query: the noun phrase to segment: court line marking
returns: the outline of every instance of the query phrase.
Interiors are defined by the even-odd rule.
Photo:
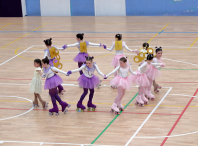
[[[30,47],[21,52],[13,57],[0,64],[0,66],[1,66],[9,61],[13,59],[19,55],[25,52],[33,47],[34,45]]]
[[[194,44],[195,44],[198,39],[198,36],[188,49],[189,51]]]
[[[134,138],[137,138],[147,139],[152,138],[158,138],[171,137],[175,137],[188,135],[198,133],[198,131],[194,131],[196,132],[192,132],[181,134],[176,135],[164,136],[139,136]],[[177,95],[182,96],[194,97],[198,98],[197,96],[186,95],[182,94],[168,94],[170,95],[174,95],[179,96]],[[189,105],[188,107],[190,107]]]
[[[0,48],[2,48],[2,49],[17,41],[26,36],[33,32],[34,32],[44,26],[48,24],[46,22],[45,24],[37,28],[32,31],[30,31],[30,32],[26,34],[21,37],[20,37],[6,45]]]
[[[1,29],[11,24],[12,23],[9,23],[1,27],[0,28]]]
[[[170,130],[167,136],[170,136],[170,135],[175,128],[181,118],[187,109],[194,98],[194,97],[191,97],[190,101],[188,103],[178,118]],[[163,140],[163,141],[160,146],[163,146],[167,140],[169,138],[167,137]],[[194,96],[197,94],[198,90],[198,87],[197,89],[193,95]]]
[[[28,113],[34,109],[33,105],[32,108],[25,112],[21,114],[14,116],[8,118],[0,119],[0,121],[6,120],[18,117]],[[0,97],[14,97],[24,99],[31,102],[32,104],[33,101],[29,99],[22,97],[16,96],[12,96],[0,95]]]
[[[125,145],[126,146],[128,146],[133,139],[141,129],[144,125],[149,119],[158,107],[167,96],[172,89],[174,87],[170,87],[169,89],[164,96],[155,107],[148,116],[137,130],[132,136],[129,140]]]

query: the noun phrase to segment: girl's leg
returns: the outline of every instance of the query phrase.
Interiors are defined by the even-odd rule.
[[[37,97],[41,103],[43,108],[46,109],[48,107],[48,103],[45,101],[43,101],[40,95],[41,94],[37,94]]]
[[[49,89],[49,93],[51,97],[52,105],[53,103],[53,108],[49,110],[50,114],[53,114],[51,113],[56,112],[58,116],[59,111],[58,107],[56,103],[56,100],[57,88],[52,88],[54,89]]]
[[[60,85],[62,84],[58,85],[58,90],[59,94],[63,94],[62,95],[64,94],[61,92],[65,92],[65,91],[62,85]]]
[[[122,89],[122,95],[119,100],[117,104],[119,108],[121,108],[122,111],[124,111],[124,107],[121,103],[121,101],[125,94],[126,89]]]
[[[119,109],[116,107],[119,105],[117,105],[119,101],[122,96],[122,87],[118,87],[117,89],[118,93],[117,97],[115,99],[113,104],[111,108],[112,109],[117,112],[119,112]]]
[[[78,67],[80,68],[82,66],[83,62],[78,62]],[[84,74],[83,73],[82,69],[80,72],[79,70],[80,75]]]
[[[144,104],[148,104],[148,100],[145,96],[144,94],[146,89],[145,87],[140,87],[139,92],[141,92],[141,98],[144,103]]]
[[[151,92],[151,88],[153,81],[152,79],[148,78],[149,82],[149,86],[147,87],[147,91],[146,92],[147,98],[148,98],[152,100],[156,99],[155,98],[155,97]]]
[[[144,101],[143,103],[141,96],[142,98],[143,92],[142,87],[139,87],[138,94],[138,96],[136,98],[136,105],[140,104],[139,105],[139,106],[143,106],[144,105]]]
[[[38,99],[37,98],[36,93],[34,93],[34,97],[33,106],[35,107],[39,107],[38,103]]]
[[[87,108],[82,104],[82,103],[85,97],[88,93],[88,89],[87,88],[83,88],[84,90],[84,92],[81,96],[80,100],[78,101],[77,108],[80,108],[84,110],[85,109]]]
[[[92,104],[92,100],[94,95],[94,89],[88,89],[90,90],[89,99],[88,104],[87,102],[87,107],[90,108],[91,107],[92,108],[96,108],[96,105]]]
[[[153,81],[154,91],[155,93],[159,92],[158,87],[158,85],[154,79]]]

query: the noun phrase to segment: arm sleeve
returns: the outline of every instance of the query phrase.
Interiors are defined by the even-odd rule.
[[[67,48],[72,47],[77,47],[78,45],[78,43],[73,44],[67,45],[66,49]]]
[[[61,73],[67,75],[67,73],[63,71],[58,69],[59,68],[53,67],[50,68],[53,70],[53,71]]]
[[[100,47],[101,45],[102,44],[98,44],[89,42],[89,45],[93,46],[97,46]]]
[[[131,68],[131,66],[129,70],[131,74],[136,75],[138,74],[134,72],[133,71]]]
[[[103,76],[105,75],[101,72],[96,64],[94,64],[98,73],[102,76]]]
[[[111,72],[107,75],[105,76],[107,77],[116,72],[117,71],[119,71],[117,70],[121,67],[119,66],[117,67]]]
[[[130,49],[129,49],[127,45],[126,45],[124,41],[123,44],[126,50],[133,52],[135,51]]]
[[[44,58],[47,57],[48,52],[49,51],[45,50]]]
[[[161,63],[151,63],[151,65],[156,66],[161,66],[163,64]]]
[[[140,70],[147,65],[147,62],[143,62],[138,68],[138,70]]]
[[[73,73],[78,72],[82,70],[86,67],[86,64],[82,65],[80,68],[70,71]]]
[[[111,48],[106,48],[106,50],[111,51],[115,48],[115,44],[114,42]]]

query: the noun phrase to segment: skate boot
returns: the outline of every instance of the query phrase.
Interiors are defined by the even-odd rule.
[[[141,98],[145,105],[149,103],[147,98],[146,98],[144,94],[140,96],[142,97]]]
[[[152,102],[155,98],[155,96],[150,92],[152,91],[148,91],[147,93],[147,97],[149,101],[151,99]]]
[[[120,111],[124,111],[124,108],[122,104],[121,105],[121,100],[120,102],[119,100],[117,105]]]
[[[136,97],[136,101],[135,105],[144,106],[144,103],[141,98],[141,95],[139,95]]]
[[[38,101],[36,102],[37,101],[33,101],[33,107],[37,108],[38,106],[39,108]]]
[[[76,111],[78,112],[82,111],[80,112],[85,112],[83,111],[87,108],[82,104],[83,103],[79,101],[77,105],[77,107]]]
[[[60,115],[59,114],[59,110],[57,105],[53,105],[55,106],[53,108],[49,110],[49,114],[52,115],[54,114],[52,113],[56,113],[56,116]]]
[[[62,107],[62,112],[64,112],[64,114],[69,110],[65,109],[68,108],[72,105],[65,103],[67,102],[63,102],[63,100],[60,104]]]
[[[65,94],[63,93],[67,91],[63,89],[63,90],[60,91],[58,95],[60,96]]]
[[[98,90],[100,88],[102,80],[100,80],[100,82],[97,86]]]
[[[49,103],[45,102],[42,104],[43,108],[43,109],[47,109]]]
[[[158,88],[158,84],[153,84],[154,88],[154,92],[157,93],[159,92]]]
[[[114,113],[117,115],[121,114],[118,112],[120,112],[118,108],[117,109],[117,104],[115,103],[114,102],[111,108],[111,111],[109,112]]]
[[[92,101],[88,101],[87,106],[88,107],[87,111],[95,111],[96,107],[96,105],[92,104]]]

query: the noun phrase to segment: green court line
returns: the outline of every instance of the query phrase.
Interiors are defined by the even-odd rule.
[[[198,70],[198,69],[179,69],[167,68],[160,68],[163,70]]]
[[[105,128],[96,138],[91,144],[94,144],[98,139],[107,129],[117,118],[119,115],[116,115],[115,117]],[[125,105],[124,109],[133,101],[138,94],[138,93]],[[119,112],[122,113],[122,112],[123,111]]]

